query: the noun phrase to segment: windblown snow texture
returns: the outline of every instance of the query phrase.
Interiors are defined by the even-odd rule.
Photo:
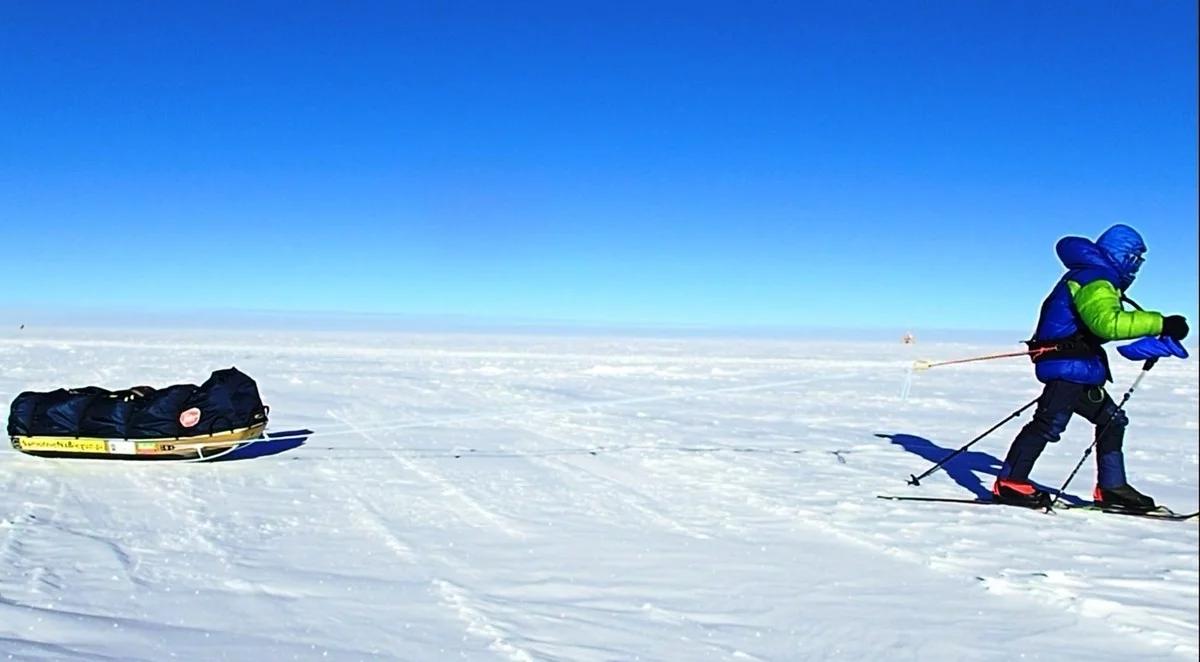
[[[969,498],[986,494],[1005,448],[1027,417],[1016,419],[911,489],[904,482],[1033,397],[1040,389],[1026,360],[993,361],[931,370],[915,375],[906,401],[897,392],[915,358],[942,359],[1003,351],[1012,347],[676,339],[197,333],[34,335],[0,338],[0,399],[66,384],[174,384],[234,363],[257,380],[276,430],[310,428],[315,436],[229,462],[162,466],[42,459],[9,452],[0,464],[0,650],[18,659],[318,659],[625,660],[1010,659],[1186,660],[1198,655],[1197,525],[1107,516],[1052,516],[1016,509],[881,501],[881,492]],[[1128,466],[1133,484],[1178,511],[1197,509],[1197,363],[1164,359],[1129,401]],[[1039,461],[1033,479],[1059,485],[1091,439],[1087,425],[1076,421]],[[1141,364],[1117,360],[1114,391],[1128,386]],[[1089,496],[1091,466],[1073,481],[1074,498]]]

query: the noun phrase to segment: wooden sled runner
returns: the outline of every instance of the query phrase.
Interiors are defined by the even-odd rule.
[[[57,458],[134,460],[144,461],[167,460],[198,460],[211,459],[261,437],[267,424],[262,424],[199,436],[146,439],[111,439],[80,437],[36,436],[11,436],[11,442],[14,449],[33,456]]]

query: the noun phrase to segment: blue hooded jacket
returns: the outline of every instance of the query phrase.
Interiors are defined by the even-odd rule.
[[[1048,356],[1036,361],[1036,376],[1041,381],[1061,380],[1088,385],[1099,385],[1111,380],[1107,357],[1101,345],[1111,340],[1136,338],[1161,333],[1162,315],[1155,312],[1125,310],[1121,300],[1125,290],[1131,286],[1142,263],[1146,245],[1136,230],[1124,225],[1113,225],[1094,242],[1083,237],[1066,237],[1057,242],[1056,251],[1067,271],[1044,301],[1033,341],[1038,342],[1072,339],[1079,340],[1085,349],[1070,356]]]

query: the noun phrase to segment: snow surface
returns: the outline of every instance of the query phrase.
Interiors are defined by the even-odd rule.
[[[1162,522],[1076,511],[1052,515],[1001,507],[880,501],[878,493],[968,497],[986,488],[1023,415],[915,489],[904,482],[1038,394],[1027,360],[1010,359],[945,367],[914,375],[908,399],[900,398],[906,369],[915,358],[939,360],[1020,349],[1014,346],[716,339],[643,339],[526,336],[181,332],[12,334],[0,339],[0,398],[7,404],[19,391],[90,385],[112,388],[202,381],[214,369],[235,365],[255,378],[272,412],[272,430],[310,427],[318,433],[297,449],[211,465],[37,459],[7,450],[0,461],[0,650],[13,659],[797,660],[818,659],[1196,659],[1198,645],[1198,530],[1195,522]],[[1177,510],[1195,510],[1198,502],[1198,373],[1195,360],[1161,362],[1132,397],[1127,452],[1132,483]],[[1078,420],[1038,464],[1034,478],[1056,488],[1090,442],[1088,425]],[[1116,359],[1115,398],[1131,384],[1139,366]],[[1089,465],[1068,491],[1086,499],[1094,479]]]

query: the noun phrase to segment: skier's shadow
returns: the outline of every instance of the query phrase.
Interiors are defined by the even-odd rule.
[[[998,474],[1002,464],[1001,460],[987,453],[967,450],[961,453],[941,467],[940,471],[943,471],[960,486],[971,492],[979,499],[988,500],[992,498],[990,485]],[[923,437],[906,434],[876,434],[875,436],[888,439],[893,443],[931,463],[938,463],[953,453],[954,449],[944,448]],[[1075,504],[1082,503],[1078,498],[1064,494],[1062,498],[1066,502]],[[1033,482],[1038,488],[1053,493],[1058,490]]]

